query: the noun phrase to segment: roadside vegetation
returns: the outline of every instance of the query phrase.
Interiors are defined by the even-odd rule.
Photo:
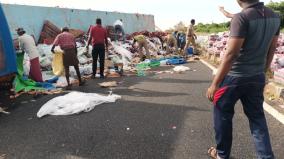
[[[220,24],[214,23],[208,24],[198,23],[196,26],[196,32],[199,34],[205,34],[216,33],[221,32],[228,31],[230,26],[230,22],[225,22],[223,23],[218,23]],[[281,17],[281,32],[284,32],[284,1],[280,1],[282,2],[271,2],[266,6],[277,12]],[[175,28],[168,29],[167,32],[172,32],[176,30],[184,32],[186,32],[188,26],[186,26],[183,22],[179,22],[178,24],[173,27]]]

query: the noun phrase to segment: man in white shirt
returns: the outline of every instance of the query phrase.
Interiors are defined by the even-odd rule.
[[[116,20],[114,24],[115,32],[116,36],[115,34],[115,38],[116,42],[119,38],[118,39],[120,32],[122,35],[124,43],[125,41],[125,34],[124,30],[123,26],[124,28],[123,23],[121,18],[120,20]]]
[[[33,37],[27,34],[23,28],[19,28],[15,30],[17,31],[17,33],[19,36],[18,41],[19,39],[19,43],[20,49],[24,52],[22,53],[27,53],[30,59],[30,70],[29,77],[33,80],[37,82],[43,82],[40,65],[39,58],[39,53],[36,46],[35,41]]]

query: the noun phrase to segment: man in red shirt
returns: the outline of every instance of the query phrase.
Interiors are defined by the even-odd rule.
[[[107,31],[106,29],[102,27],[101,23],[102,23],[101,19],[98,18],[96,21],[96,26],[92,26],[90,30],[90,33],[87,46],[86,45],[87,51],[91,42],[92,42],[93,50],[92,49],[93,65],[93,78],[95,78],[97,69],[97,61],[99,56],[100,68],[100,78],[104,78],[104,68],[105,52],[106,48],[108,52],[108,48]]]
[[[76,46],[75,37],[70,33],[69,32],[69,28],[65,27],[62,29],[62,33],[57,36],[53,44],[51,51],[54,53],[56,52],[54,50],[55,46],[60,46],[60,48],[64,51],[63,58],[63,64],[65,69],[65,73],[66,79],[68,84],[67,89],[71,89],[71,86],[69,78],[69,66],[74,66],[75,69],[80,83],[78,84],[81,86],[85,83],[82,81],[79,69],[79,61],[77,57],[77,50]]]

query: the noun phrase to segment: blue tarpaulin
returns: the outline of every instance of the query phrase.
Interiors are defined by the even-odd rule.
[[[8,25],[3,11],[2,9],[1,2],[0,4],[0,76],[2,76],[17,72],[16,61],[15,52],[14,48],[13,43]]]

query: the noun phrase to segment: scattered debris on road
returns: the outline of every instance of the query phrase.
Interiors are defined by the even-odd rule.
[[[6,154],[1,154],[0,157],[0,159],[6,159]]]
[[[189,67],[183,66],[177,66],[173,68],[174,71],[178,73],[180,73],[191,70]]]
[[[119,84],[115,81],[110,81],[112,82],[107,82],[99,83],[100,86],[104,88],[113,87],[117,87],[118,85]]]

